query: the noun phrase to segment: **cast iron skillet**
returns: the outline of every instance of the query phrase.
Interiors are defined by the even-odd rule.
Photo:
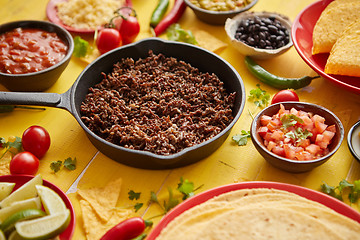
[[[44,106],[60,108],[69,111],[76,119],[87,135],[92,144],[101,152],[110,158],[119,162],[133,167],[149,169],[166,169],[184,166],[198,161],[208,156],[216,150],[225,140],[228,136],[232,128],[242,113],[245,103],[245,88],[242,79],[235,69],[227,62],[215,54],[199,47],[190,44],[168,41],[157,38],[149,38],[119,48],[106,53],[90,64],[84,69],[70,89],[63,94],[51,93],[0,92],[0,105],[12,104]],[[225,88],[230,92],[236,92],[235,105],[233,109],[234,120],[219,134],[213,138],[200,144],[185,149],[175,154],[164,156],[145,151],[134,150],[119,146],[104,140],[96,135],[85,126],[81,119],[80,108],[82,101],[84,100],[89,88],[102,80],[101,72],[110,73],[114,64],[122,58],[131,57],[135,60],[147,57],[149,50],[153,50],[154,54],[161,53],[169,57],[174,57],[189,63],[203,72],[215,73],[224,83]]]

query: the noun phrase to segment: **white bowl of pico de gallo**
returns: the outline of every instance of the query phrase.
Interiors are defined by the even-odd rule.
[[[251,128],[251,138],[256,148],[259,152],[269,163],[278,168],[290,172],[306,172],[326,162],[339,148],[344,138],[344,129],[342,123],[336,115],[327,109],[321,106],[309,103],[301,102],[283,102],[268,106],[264,109],[254,118]]]

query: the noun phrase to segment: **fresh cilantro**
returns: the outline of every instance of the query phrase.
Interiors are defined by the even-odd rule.
[[[184,200],[190,197],[194,196],[194,183],[187,180],[188,179],[183,180],[182,176],[180,179],[180,183],[178,185],[177,190],[183,194],[183,196],[182,200]]]
[[[136,192],[132,190],[131,189],[128,193],[128,195],[130,200],[135,200],[133,199],[138,200],[140,198],[141,192]]]
[[[143,205],[143,203],[136,203],[134,206],[135,212],[137,212]]]
[[[74,47],[73,54],[74,56],[79,58],[81,57],[85,57],[87,55],[89,47],[89,43],[85,40],[83,39],[79,36],[75,36],[74,39]]]
[[[64,162],[60,160],[51,162],[50,165],[51,170],[55,171],[53,172],[55,173],[59,171],[64,167],[69,170],[72,171],[76,169],[76,158],[72,159],[73,158],[69,157],[65,159]]]
[[[180,25],[177,22],[176,24],[172,24],[167,30],[167,36],[169,40],[183,42],[193,44],[197,44],[197,42],[194,36],[190,30],[186,30],[182,29]]]
[[[250,100],[254,101],[254,104],[258,107],[263,107],[267,106],[270,100],[270,94],[269,94],[264,90],[260,88],[260,84],[256,84],[257,88],[255,89],[250,90],[250,94],[248,98]]]
[[[170,210],[180,203],[180,200],[184,200],[190,197],[195,195],[194,192],[202,187],[203,185],[200,186],[196,188],[194,188],[194,184],[186,179],[185,180],[181,177],[177,187],[176,190],[180,192],[182,195],[182,197],[179,201],[179,199],[174,193],[172,189],[173,188],[168,187],[168,197],[167,201],[165,200],[162,205],[157,197],[155,192],[151,192],[150,202],[156,203],[162,208],[164,212],[163,214],[165,214]]]
[[[60,160],[56,161],[54,161],[50,163],[50,166],[51,170],[52,170],[56,173],[57,172],[61,169],[62,165],[62,161]]]
[[[73,159],[70,157],[64,160],[64,167],[71,171],[76,169],[76,158]]]
[[[282,124],[285,129],[289,127],[294,126],[298,123],[303,123],[303,120],[295,115],[291,114],[286,114],[282,116],[280,120],[281,120]]]
[[[327,194],[340,200],[343,200],[343,196],[345,193],[345,191],[348,192],[348,198],[351,204],[352,203],[357,203],[360,197],[360,180],[357,180],[352,183],[348,182],[347,180],[343,179],[339,184],[338,186],[331,186],[327,184],[324,182],[321,186],[321,191]]]
[[[290,131],[285,134],[286,137],[293,139],[296,143],[300,143],[303,140],[307,139],[308,137],[312,137],[313,134],[306,129],[305,130],[300,127],[299,128],[295,128],[295,130],[294,131]]]
[[[247,144],[248,138],[250,138],[251,137],[250,132],[251,131],[247,131],[243,130],[242,129],[241,134],[237,134],[232,137],[232,140],[236,142],[239,146],[243,146]]]
[[[0,159],[8,152],[10,152],[13,154],[16,154],[16,152],[11,152],[11,150],[13,148],[17,150],[17,152],[21,152],[22,150],[22,140],[21,138],[16,136],[14,141],[6,141],[6,139],[2,137],[0,139],[0,147],[7,149],[4,152],[0,157]]]

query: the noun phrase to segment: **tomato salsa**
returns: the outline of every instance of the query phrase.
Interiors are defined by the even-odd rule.
[[[293,160],[304,161],[317,159],[329,153],[328,145],[331,143],[332,139],[336,133],[336,129],[335,125],[330,125],[325,124],[325,118],[313,113],[294,109],[286,110],[282,104],[280,104],[280,109],[275,115],[271,116],[263,115],[260,119],[260,126],[258,130],[259,135],[261,136],[267,149],[272,152],[280,156]]]
[[[65,56],[68,48],[66,44],[59,38],[57,34],[38,29],[17,28],[0,35],[0,71],[9,74],[22,74],[40,71],[50,67],[61,61]]]

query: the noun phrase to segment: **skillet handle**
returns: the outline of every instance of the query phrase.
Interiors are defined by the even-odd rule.
[[[65,94],[50,93],[28,92],[0,92],[0,105],[27,105],[42,106],[55,107],[62,108],[67,110],[70,108],[65,100],[65,104],[62,98],[67,99],[68,92],[64,93]]]

